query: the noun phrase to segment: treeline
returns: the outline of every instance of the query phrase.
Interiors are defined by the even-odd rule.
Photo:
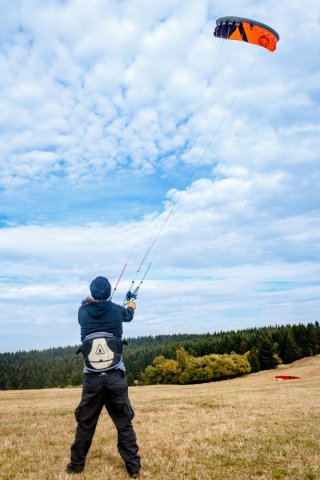
[[[82,381],[82,374],[83,362],[79,355],[75,356],[76,346],[72,347],[66,347],[52,348],[41,351],[33,350],[27,352],[23,351],[19,351],[15,353],[8,353],[0,354],[0,389],[10,390],[21,389],[37,389],[59,387],[63,387],[71,385],[79,385]]]
[[[320,353],[320,331],[319,322],[303,325],[297,325],[275,326],[263,328],[254,328],[244,330],[203,334],[161,335],[153,337],[139,337],[129,341],[130,348],[126,348],[124,356],[129,384],[133,385],[135,380],[141,379],[141,374],[147,366],[152,364],[155,357],[161,355],[169,359],[175,359],[177,350],[182,346],[189,355],[200,357],[212,354],[230,354],[234,352],[240,355],[250,352],[249,359],[252,372],[275,368],[279,362],[290,363],[300,358],[316,355]]]
[[[213,355],[230,355],[234,353],[240,355],[250,352],[247,357],[252,372],[273,368],[280,362],[289,363],[300,358],[320,354],[320,331],[319,322],[315,323],[247,329],[245,330],[203,334],[159,335],[128,339],[128,345],[124,349],[124,359],[127,370],[128,383],[132,385],[143,380],[143,373],[147,367],[151,365],[156,357],[162,355],[165,359],[177,361],[177,351],[182,347],[188,356],[195,357],[202,357]],[[78,346],[71,346],[49,349],[41,351],[35,350],[0,354],[0,389],[34,389],[80,385],[82,381],[83,360],[81,355],[75,355]]]

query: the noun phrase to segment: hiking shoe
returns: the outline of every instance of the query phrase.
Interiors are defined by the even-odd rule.
[[[139,471],[135,472],[129,473],[129,476],[132,478],[139,478]]]
[[[73,464],[69,463],[66,468],[66,472],[70,474],[77,474],[81,473],[84,469],[84,467],[78,466],[73,466],[71,465]]]

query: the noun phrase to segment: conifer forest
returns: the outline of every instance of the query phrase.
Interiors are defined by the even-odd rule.
[[[208,382],[232,378],[245,374],[276,368],[281,363],[287,364],[304,357],[314,356],[320,353],[320,327],[318,321],[314,323],[268,327],[215,333],[163,335],[129,338],[123,352],[129,385],[168,384],[187,384]],[[83,356],[75,354],[78,345],[64,347],[0,354],[0,390],[35,389],[76,386],[82,384]]]

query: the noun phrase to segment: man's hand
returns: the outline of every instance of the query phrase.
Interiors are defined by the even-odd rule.
[[[133,309],[134,311],[136,308],[136,303],[134,301],[130,301],[132,302],[128,303],[127,308],[129,308],[129,307]]]

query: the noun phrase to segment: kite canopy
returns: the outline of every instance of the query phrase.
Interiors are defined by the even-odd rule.
[[[298,379],[302,378],[298,376],[282,375],[277,375],[274,377],[276,381],[281,380],[288,380],[294,379]]]
[[[220,18],[216,22],[216,27],[214,33],[215,37],[233,40],[243,41],[264,47],[270,51],[276,51],[276,44],[280,38],[277,32],[268,26],[256,21],[240,17],[233,17],[229,16]]]

